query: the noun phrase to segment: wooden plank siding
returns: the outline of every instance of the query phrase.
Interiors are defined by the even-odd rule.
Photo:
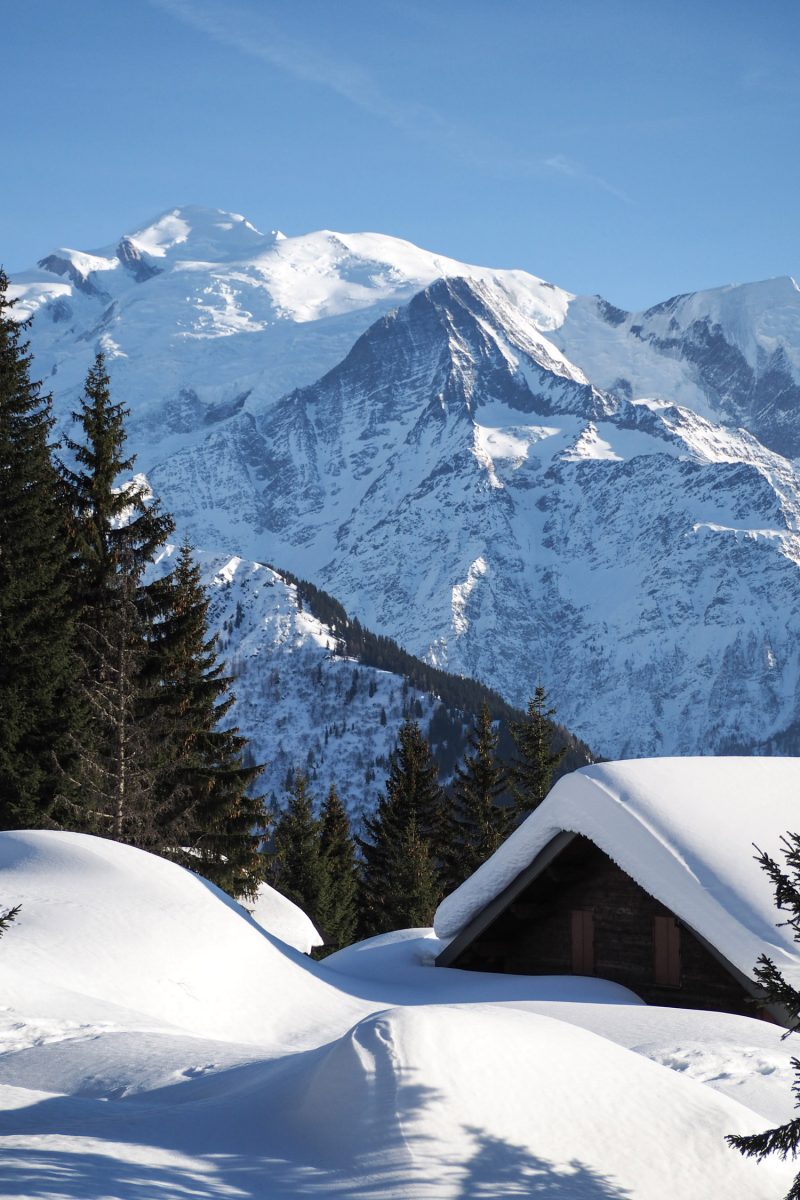
[[[574,836],[535,878],[467,944],[446,964],[461,968],[520,974],[591,974],[625,985],[649,1003],[757,1015],[757,1007],[740,978],[735,977],[700,939],[657,899],[648,893],[587,838]]]

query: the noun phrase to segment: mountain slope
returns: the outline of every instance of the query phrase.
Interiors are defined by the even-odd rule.
[[[278,562],[298,563],[369,624],[433,663],[483,680],[521,706],[538,678],[548,681],[563,721],[607,756],[749,748],[789,725],[797,708],[800,617],[798,477],[792,465],[745,433],[726,430],[685,409],[624,401],[594,389],[568,363],[487,284],[453,279],[436,283],[365,333],[344,361],[315,385],[279,400],[261,419],[257,476],[230,468]],[[196,502],[200,483],[225,459],[217,437],[155,469],[154,484],[183,522],[199,521],[204,537],[220,536]],[[242,542],[254,525],[250,516],[233,527]]]
[[[99,345],[110,355],[113,388],[132,405],[131,442],[155,490],[196,543],[215,553],[277,563],[333,592],[355,617],[433,664],[482,679],[520,706],[540,679],[549,687],[564,722],[604,756],[795,746],[799,705],[798,475],[789,457],[796,451],[800,292],[790,279],[676,297],[641,314],[625,314],[597,297],[576,297],[523,273],[464,266],[378,234],[261,235],[240,216],[181,208],[93,255],[61,250],[17,283],[24,313],[38,306],[32,334],[37,367],[48,370],[62,420],[73,402],[89,357]]]
[[[312,793],[320,802],[334,782],[355,819],[373,808],[385,780],[388,758],[395,744],[400,723],[409,716],[419,721],[445,779],[466,750],[466,736],[484,700],[498,721],[503,755],[510,756],[509,723],[521,715],[479,684],[438,673],[352,622],[339,604],[310,586],[256,562],[199,552],[198,558],[210,597],[209,620],[218,637],[218,652],[232,678],[236,702],[230,718],[248,739],[252,761],[268,764],[259,786],[279,804],[296,768],[308,773]],[[588,749],[560,730],[568,751],[562,770],[571,770],[590,761]],[[168,547],[153,569],[157,574],[170,568],[175,547]]]
[[[554,336],[559,345],[595,382],[629,398],[642,396],[683,404],[712,419],[733,427],[744,426],[771,449],[791,458],[800,455],[800,288],[794,279],[786,277],[745,285],[734,285],[672,298],[641,313],[626,314],[597,297],[579,297],[570,302],[566,320]]]

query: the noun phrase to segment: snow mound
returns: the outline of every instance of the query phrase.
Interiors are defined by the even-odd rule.
[[[786,1064],[764,1037],[748,1048],[748,1021],[739,1018],[726,1043],[714,1023],[705,1032],[681,1013],[681,1026],[665,1028],[658,1010],[623,1003],[609,990],[563,993],[563,981],[535,981],[550,1012],[532,1008],[533,981],[426,968],[426,946],[438,945],[427,930],[403,931],[354,949],[348,959],[389,956],[382,970],[346,973],[348,952],[338,956],[338,971],[315,965],[265,932],[239,905],[192,873],[134,848],[84,835],[37,831],[0,834],[0,901],[23,904],[21,914],[2,942],[3,1000],[0,1045],[3,1180],[8,1196],[249,1196],[254,1200],[315,1195],[442,1200],[539,1194],[597,1200],[767,1199],[786,1192],[793,1164],[747,1162],[724,1145],[723,1134],[762,1128],[766,1119],[712,1088],[719,1073],[778,1072]],[[560,1018],[569,1013],[596,1026],[594,1032]]]
[[[287,1143],[303,1138],[306,1154],[322,1166],[382,1180],[380,1194],[447,1197],[549,1194],[590,1198],[634,1197],[638,1200],[687,1200],[715,1196],[732,1200],[774,1197],[793,1175],[791,1165],[752,1163],[728,1149],[723,1135],[764,1125],[748,1108],[586,1031],[543,1016],[480,1006],[452,1006],[393,1009],[367,1018],[308,1064],[305,1081],[296,1080],[296,1100],[289,1101],[282,1131]]]
[[[789,979],[800,983],[800,954],[789,929],[780,922],[770,881],[754,859],[754,844],[782,862],[779,841],[785,832],[797,829],[797,798],[800,793],[800,758],[691,758],[637,759],[588,766],[560,779],[545,801],[469,879],[441,903],[434,919],[437,936],[451,940],[533,861],[534,857],[562,830],[587,836],[637,882],[725,955],[732,964],[749,976],[760,954],[769,954]]]
[[[325,968],[345,977],[387,985],[404,985],[413,1002],[439,1003],[482,1002],[538,1002],[555,1004],[644,1006],[644,1002],[626,987],[604,979],[575,976],[528,976],[435,968],[435,959],[447,944],[437,938],[431,929],[406,929],[378,935],[337,951],[325,959]],[[386,987],[383,994],[387,997],[402,995],[396,987]]]
[[[304,954],[309,954],[313,948],[324,945],[324,940],[311,920],[301,908],[268,884],[262,883],[259,888],[255,900],[247,905],[248,910],[254,921],[262,928],[290,946]]]
[[[157,1028],[165,1025],[205,1037],[248,1043],[302,1041],[305,1031],[330,1029],[333,1036],[363,1015],[365,1010],[322,979],[303,956],[269,936],[235,901],[195,874],[139,849],[91,836],[65,832],[37,831],[0,833],[0,896],[3,904],[23,906],[16,922],[3,941],[3,968],[7,982],[16,977],[29,995],[35,993],[38,1011],[55,1008],[54,988],[91,999],[96,1014],[99,1002],[133,1011]]]

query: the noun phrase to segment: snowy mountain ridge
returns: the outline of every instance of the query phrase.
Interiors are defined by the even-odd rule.
[[[403,675],[379,669],[342,654],[338,633],[307,610],[297,586],[265,564],[200,551],[196,554],[210,599],[209,620],[218,637],[217,651],[233,681],[232,690],[236,699],[230,718],[248,740],[251,761],[267,764],[259,785],[269,799],[281,804],[296,768],[308,774],[311,794],[320,802],[335,783],[354,820],[373,809],[385,779],[387,763],[401,722],[412,713],[427,732],[436,713],[438,717],[430,734],[435,745],[446,731],[460,754],[463,739],[462,718],[438,696],[413,686]],[[169,545],[151,568],[155,575],[170,569],[177,547]]]
[[[230,407],[250,410],[303,383],[311,383],[340,360],[371,321],[440,276],[461,275],[497,280],[515,304],[546,329],[558,324],[568,296],[521,271],[489,271],[427,252],[399,239],[377,234],[341,234],[323,231],[289,239],[276,232],[265,236],[239,215],[186,206],[162,215],[145,227],[122,236],[117,244],[89,253],[63,248],[41,259],[36,269],[15,276],[12,294],[18,295],[20,317],[41,313],[35,333],[37,362],[43,375],[58,374],[57,395],[78,395],[91,357],[99,346],[111,360],[133,411],[132,432],[140,432],[138,450],[144,461],[147,438],[159,424],[184,435],[194,423],[215,423]]]
[[[598,297],[578,297],[525,273],[468,266],[378,234],[262,235],[242,217],[189,207],[172,211],[95,254],[60,250],[14,281],[21,314],[35,313],[31,336],[36,368],[53,390],[62,422],[75,404],[90,358],[99,347],[108,355],[114,392],[131,405],[131,449],[180,528],[211,553],[273,562],[325,587],[367,625],[435,664],[481,679],[521,705],[538,679],[545,680],[564,722],[604,756],[768,748],[795,729],[800,699],[799,489],[793,456],[800,452],[800,293],[794,280],[782,279],[679,296],[639,314],[626,313]]]
[[[671,298],[639,314],[624,313],[597,297],[574,298],[556,339],[596,384],[630,397],[646,397],[681,404],[725,425],[743,425],[773,449],[793,457],[800,455],[800,289],[794,279],[787,276],[744,285],[733,285]]]

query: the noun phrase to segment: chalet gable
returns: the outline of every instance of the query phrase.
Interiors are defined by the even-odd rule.
[[[474,875],[442,902],[435,916],[436,935],[448,942],[437,964],[530,973],[560,973],[575,969],[574,947],[583,944],[585,972],[627,984],[650,1001],[752,1012],[752,970],[761,952],[769,954],[792,983],[800,985],[800,953],[775,906],[770,882],[754,860],[753,843],[779,858],[782,834],[800,828],[800,759],[691,758],[639,760],[590,766],[561,779],[542,806],[524,822]],[[610,913],[615,910],[629,960],[627,978],[620,953],[614,963],[608,954]],[[674,992],[659,990],[654,977],[667,978],[670,970],[685,977],[683,1000]],[[566,874],[573,883],[558,882]]]
[[[597,976],[631,989],[649,1004],[701,1008],[751,1015],[762,1007],[757,986],[662,903],[644,889],[589,840],[578,834],[563,831],[540,852],[530,866],[443,950],[436,965],[504,973]]]

